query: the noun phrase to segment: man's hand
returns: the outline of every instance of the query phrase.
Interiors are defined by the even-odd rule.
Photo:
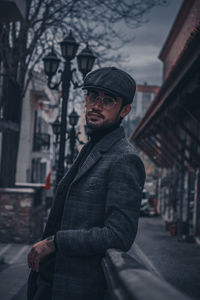
[[[54,242],[54,236],[51,236],[33,245],[28,255],[28,265],[29,267],[37,272],[39,271],[39,264],[42,259],[48,255],[52,253],[56,250]]]

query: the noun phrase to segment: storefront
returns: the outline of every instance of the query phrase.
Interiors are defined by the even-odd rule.
[[[193,236],[200,237],[200,22],[200,14],[199,1],[184,1],[180,11],[167,39],[159,57],[164,62],[164,81],[159,92],[146,113],[131,136],[131,140],[143,151],[148,155],[155,164],[159,170],[158,187],[158,204],[160,213],[163,215],[167,224],[173,225],[173,230],[172,234],[178,233],[181,238],[190,240]]]

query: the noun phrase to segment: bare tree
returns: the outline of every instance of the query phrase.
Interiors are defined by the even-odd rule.
[[[57,41],[61,41],[71,29],[77,41],[84,43],[89,42],[90,46],[96,54],[98,58],[98,63],[113,59],[120,59],[120,51],[115,51],[115,55],[109,50],[118,49],[125,43],[129,42],[132,38],[119,29],[125,25],[132,28],[136,28],[146,21],[144,18],[146,12],[159,3],[167,1],[149,0],[86,0],[27,0],[26,18],[22,21],[0,24],[0,63],[1,73],[6,74],[3,79],[3,96],[0,103],[0,110],[3,106],[5,121],[15,122],[18,126],[20,125],[22,100],[30,79],[33,70],[40,67],[41,58],[45,54],[46,50],[52,46],[59,52]],[[14,184],[14,178],[19,137],[19,131],[13,132],[4,132],[3,137],[0,184],[4,185],[10,185]],[[18,98],[11,93],[14,85],[18,94]],[[8,158],[8,143],[11,152]],[[9,179],[12,172],[12,179]]]

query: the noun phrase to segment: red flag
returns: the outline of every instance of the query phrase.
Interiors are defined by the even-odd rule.
[[[51,170],[45,180],[45,184],[44,189],[46,190],[50,190],[51,188]]]

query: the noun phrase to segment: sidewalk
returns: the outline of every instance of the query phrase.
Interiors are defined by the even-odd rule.
[[[29,270],[27,266],[27,254],[30,248],[30,245],[16,244],[4,244],[0,243],[0,262],[1,260],[0,269],[0,300],[11,300],[14,296],[18,294],[27,281]],[[16,300],[20,300],[20,298],[16,298]]]
[[[130,251],[130,254],[135,255],[154,273],[165,280],[184,293],[195,299],[200,299],[200,246],[194,243],[178,242],[177,236],[172,237],[165,229],[164,222],[161,217],[148,217],[140,219],[137,238],[133,246]]]

